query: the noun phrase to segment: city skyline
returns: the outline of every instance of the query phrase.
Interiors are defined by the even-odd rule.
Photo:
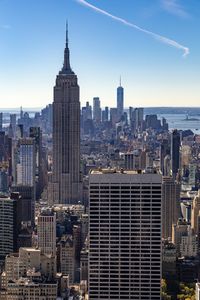
[[[10,108],[10,113],[2,111],[0,115],[0,299],[5,300],[22,298],[26,300],[39,300],[41,296],[47,299],[84,300],[142,300],[179,299],[189,291],[191,295],[190,299],[200,299],[200,126],[200,108],[147,108],[130,106],[126,112],[124,108],[124,91],[120,75],[114,107],[101,107],[102,99],[98,97],[93,97],[93,109],[88,100],[85,106],[80,107],[79,76],[71,65],[68,32],[68,22],[66,28],[63,65],[57,73],[53,91],[53,103],[47,105],[40,111],[26,111],[20,106],[20,112]],[[165,36],[161,36],[100,9],[84,0],[77,0],[83,6],[143,33],[167,48],[171,45],[184,58],[189,57],[190,49]]]
[[[124,106],[144,107],[155,106],[194,106],[199,106],[198,88],[199,68],[200,62],[198,56],[200,46],[196,39],[198,35],[199,17],[198,9],[199,3],[195,0],[184,4],[177,0],[156,0],[149,4],[147,0],[137,1],[126,1],[125,5],[121,0],[100,2],[92,0],[87,2],[103,11],[160,36],[174,41],[190,50],[190,54],[183,58],[183,50],[159,41],[141,31],[128,27],[105,14],[100,14],[91,9],[80,4],[87,1],[67,0],[61,0],[59,6],[51,0],[47,4],[37,1],[28,4],[23,0],[16,4],[13,0],[4,0],[0,2],[1,9],[0,36],[1,40],[0,57],[1,70],[0,81],[1,92],[0,97],[1,108],[18,107],[41,107],[53,101],[53,92],[54,74],[58,72],[58,67],[63,61],[62,52],[65,33],[63,29],[65,21],[69,19],[70,43],[73,69],[79,77],[79,82],[81,87],[80,98],[82,106],[87,101],[92,102],[93,97],[100,97],[103,108],[109,102],[111,106],[116,106],[116,89],[119,83],[119,77],[122,76],[122,85],[125,91],[124,100]],[[10,89],[10,79],[14,78]]]

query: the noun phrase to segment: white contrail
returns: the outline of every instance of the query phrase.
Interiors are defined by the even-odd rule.
[[[183,57],[186,57],[190,52],[189,48],[184,46],[173,40],[155,33],[138,26],[135,24],[129,22],[124,19],[111,14],[106,11],[99,8],[91,4],[84,0],[76,0],[76,1],[85,6],[90,8],[95,11],[99,13],[107,16],[113,19],[114,20],[119,22],[127,26],[131,27],[144,33],[149,35],[155,39],[156,39],[163,43],[171,46],[184,51]]]

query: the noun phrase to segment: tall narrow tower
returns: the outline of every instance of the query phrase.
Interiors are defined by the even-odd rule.
[[[124,90],[122,86],[121,85],[121,75],[120,78],[120,84],[118,88],[117,89],[117,111],[119,120],[120,120],[123,114],[124,110]]]
[[[172,238],[172,225],[177,223],[179,217],[180,201],[180,183],[176,181],[173,177],[167,176],[163,176],[162,179],[162,238],[166,239],[171,238]]]
[[[77,77],[70,67],[70,54],[68,44],[68,26],[66,29],[66,43],[64,53],[64,61],[63,66],[56,79],[56,84],[54,88],[53,115],[53,169],[54,197],[53,201],[56,203],[76,203],[80,198],[81,187],[80,180],[80,112],[79,91],[79,87],[77,81]]]
[[[180,147],[181,143],[180,134],[176,129],[174,130],[173,130],[171,138],[171,162],[172,174],[173,178],[176,178],[176,176],[180,167]]]

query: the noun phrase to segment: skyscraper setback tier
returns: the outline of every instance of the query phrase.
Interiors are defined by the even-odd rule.
[[[66,45],[64,53],[64,62],[63,67],[56,79],[56,84],[54,88],[53,115],[53,184],[52,195],[54,203],[75,203],[79,201],[81,192],[80,175],[80,112],[79,91],[79,87],[77,81],[77,77],[72,70],[70,66],[68,42],[68,34],[66,30]]]
[[[133,299],[136,300],[160,300],[161,262],[161,211],[162,179],[160,174],[143,173],[139,174],[133,171],[127,171],[117,172],[113,170],[104,170],[100,171],[92,171],[89,180],[90,201],[89,212],[89,300],[123,300]]]

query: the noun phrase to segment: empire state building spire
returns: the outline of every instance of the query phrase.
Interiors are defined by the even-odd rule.
[[[71,68],[70,63],[70,53],[68,43],[68,22],[66,22],[66,41],[64,53],[64,61],[62,70],[58,73],[64,75],[74,74],[74,73]]]
[[[68,21],[66,21],[66,48],[68,48],[68,41],[69,43],[68,38]]]
[[[49,183],[49,203],[76,204],[81,200],[82,194],[82,186],[80,170],[80,109],[79,92],[78,79],[76,75],[72,70],[70,66],[69,58],[68,35],[68,29],[66,26],[66,44],[64,54],[64,61],[63,68],[56,77],[56,83],[54,87],[53,116],[53,171],[52,182]]]

